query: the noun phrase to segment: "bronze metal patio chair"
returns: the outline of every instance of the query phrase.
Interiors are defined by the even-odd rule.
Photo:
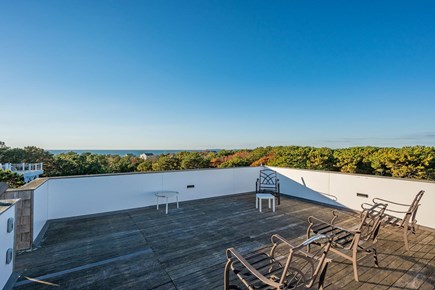
[[[278,206],[280,203],[280,185],[279,180],[277,177],[277,172],[270,169],[264,169],[260,171],[260,175],[256,182],[256,193],[269,193],[273,195],[277,198],[278,202]]]
[[[403,204],[379,198],[374,198],[373,201],[374,204],[383,203],[387,203],[389,208],[391,204],[394,208],[399,208],[399,210],[387,208],[385,211],[389,213],[384,213],[383,220],[384,224],[388,226],[392,226],[403,230],[403,236],[406,250],[410,252],[408,238],[409,233],[415,234],[417,222],[416,217],[417,212],[420,205],[420,202],[425,192],[424,190],[421,190],[415,197],[411,204]],[[366,203],[362,205],[363,209],[371,205]],[[395,217],[401,215],[403,217]]]
[[[227,249],[227,262],[225,266],[224,277],[224,290],[235,289],[243,289],[237,285],[230,283],[230,272],[233,272],[240,280],[239,284],[243,285],[248,289],[306,289],[313,286],[317,277],[319,276],[318,289],[323,289],[323,284],[327,270],[327,266],[331,260],[326,257],[331,245],[331,239],[323,235],[314,236],[297,246],[294,246],[285,239],[278,235],[271,236],[272,246],[270,253],[256,253],[248,255],[244,257],[233,248]],[[314,242],[318,242],[321,246],[316,253],[308,253],[304,250],[306,246]],[[278,256],[276,253],[278,246],[283,246],[286,255]]]
[[[307,236],[308,238],[313,234],[322,234],[334,237],[331,251],[351,261],[353,266],[354,277],[355,281],[359,281],[357,267],[358,262],[369,255],[373,255],[376,267],[378,267],[377,255],[375,245],[377,241],[377,236],[379,232],[382,217],[386,207],[386,204],[376,204],[370,208],[364,209],[360,216],[361,222],[356,226],[352,228],[346,228],[333,224],[338,216],[335,210],[333,213],[333,218],[330,223],[324,221],[312,216],[309,217],[309,226],[307,230]],[[310,251],[310,246],[308,246],[308,251]]]

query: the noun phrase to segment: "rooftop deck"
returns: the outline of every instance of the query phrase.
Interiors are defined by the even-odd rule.
[[[330,207],[297,199],[284,197],[275,214],[266,208],[262,214],[255,209],[254,194],[240,194],[231,196],[182,202],[178,210],[171,206],[168,215],[164,215],[164,210],[156,211],[155,206],[92,217],[50,223],[39,249],[19,254],[16,260],[16,269],[21,275],[14,289],[50,289],[55,284],[64,289],[81,289],[86,288],[103,289],[222,289],[225,258],[225,250],[231,246],[243,253],[268,247],[271,234],[278,233],[296,243],[305,239],[308,216],[313,215],[328,220],[332,217]],[[411,239],[411,254],[405,253],[400,233],[384,227],[380,234],[378,249],[380,268],[375,268],[371,258],[364,260],[359,268],[361,282],[354,282],[351,262],[332,255],[334,260],[328,271],[326,279],[326,289],[435,289],[435,232],[420,230]],[[350,224],[355,221],[347,216],[342,222]],[[24,277],[44,281],[34,282]]]

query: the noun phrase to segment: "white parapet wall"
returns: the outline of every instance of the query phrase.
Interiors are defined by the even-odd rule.
[[[33,242],[37,236],[41,231],[46,223],[48,219],[48,190],[50,182],[50,178],[35,189],[33,193]]]
[[[15,219],[15,211],[15,204],[11,204],[8,208],[0,212],[0,289],[3,289],[11,276],[13,272],[13,268],[15,256],[14,250],[14,241],[15,231],[14,229],[10,232],[7,231],[8,219]],[[12,248],[12,260],[7,264],[6,262],[7,250]],[[4,202],[4,200],[0,200],[0,202]],[[15,220],[14,221],[15,226]]]
[[[121,174],[50,178],[44,183],[34,190],[33,202],[34,206],[33,213],[33,240],[35,240],[47,221],[54,219],[74,217],[85,215],[137,208],[154,205],[156,204],[155,191],[172,190],[180,192],[180,202],[198,199],[255,191],[255,182],[261,167],[243,167],[244,168],[209,169],[144,173]]]
[[[414,180],[386,177],[363,175],[307,170],[273,167],[268,167],[279,173],[282,193],[288,195],[326,203],[333,205],[346,207],[355,210],[361,210],[361,204],[365,202],[371,202],[373,198],[382,198],[400,203],[409,204],[412,202],[416,194],[421,190],[425,190],[417,216],[418,224],[435,229],[435,214],[434,210],[435,200],[435,182]],[[359,194],[365,195],[369,196],[367,198],[356,195]],[[331,195],[335,197],[334,199],[323,194]]]
[[[262,167],[243,167],[241,168],[211,169],[142,173],[97,175],[69,177],[49,178],[35,189],[33,195],[33,240],[36,239],[48,220],[81,216],[150,206],[156,204],[155,192],[162,190],[174,190],[179,192],[181,202],[198,199],[255,191],[255,182]],[[419,190],[426,191],[421,203],[417,218],[419,224],[435,229],[435,213],[431,212],[435,201],[435,182],[430,182],[330,172],[269,167],[278,172],[280,180],[282,193],[288,195],[348,208],[360,211],[361,202],[369,202],[376,197],[380,197],[402,203],[410,203]],[[358,197],[357,193],[368,195],[368,198]],[[333,200],[324,194],[335,196]],[[193,184],[194,188],[187,188]]]

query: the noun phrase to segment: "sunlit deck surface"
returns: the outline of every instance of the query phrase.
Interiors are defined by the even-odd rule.
[[[263,249],[270,244],[270,235],[278,233],[295,243],[304,240],[308,223],[307,219],[311,214],[330,221],[332,208],[326,206],[297,199],[284,197],[275,214],[266,207],[261,214],[255,208],[255,194],[242,194],[223,197],[182,202],[178,210],[171,206],[167,216],[161,208],[158,212],[155,207],[150,207],[91,217],[51,223],[38,250],[18,254],[16,261],[16,269],[21,275],[14,289],[57,289],[51,285],[28,281],[27,277],[59,285],[63,289],[222,289],[225,258],[225,250],[229,247],[234,247],[242,253]],[[435,289],[435,233],[419,229],[416,236],[411,236],[411,254],[405,252],[401,233],[382,228],[378,245],[379,268],[375,268],[371,257],[364,260],[359,268],[360,282],[354,282],[351,262],[332,255],[333,261],[326,276],[326,289]],[[343,224],[353,224],[355,220],[345,216]]]

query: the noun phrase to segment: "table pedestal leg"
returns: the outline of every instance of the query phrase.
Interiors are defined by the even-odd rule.
[[[275,212],[275,196],[273,199],[273,212]]]
[[[157,211],[159,208],[159,197],[157,197]]]
[[[178,195],[176,197],[177,204],[177,208],[179,208],[179,204]]]
[[[166,214],[168,214],[168,197],[166,197]]]

